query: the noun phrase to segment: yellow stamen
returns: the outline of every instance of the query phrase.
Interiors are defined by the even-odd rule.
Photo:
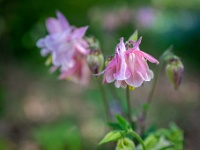
[[[134,90],[136,88],[132,86],[128,86],[129,88],[129,90]]]
[[[72,80],[71,77],[67,77],[66,80],[71,81]]]

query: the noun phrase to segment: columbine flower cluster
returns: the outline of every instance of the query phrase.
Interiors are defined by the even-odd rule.
[[[91,69],[91,57],[95,62],[95,65],[102,64],[103,59],[95,58],[92,57],[100,57],[98,56],[94,56],[88,57],[88,55],[93,54],[89,48],[91,47],[91,43],[83,38],[88,27],[87,26],[79,28],[70,25],[64,16],[59,12],[57,12],[57,18],[51,18],[47,19],[46,24],[47,29],[49,33],[46,37],[42,38],[37,42],[37,46],[42,49],[40,54],[43,56],[50,55],[52,62],[53,67],[50,69],[54,71],[59,68],[61,73],[58,79],[69,79],[77,83],[84,84],[88,83],[90,72],[88,68],[86,57],[88,58],[88,62]],[[144,81],[150,81],[153,77],[153,72],[148,68],[147,60],[153,63],[159,64],[157,60],[148,54],[140,50],[139,47],[142,37],[137,42],[133,40],[129,40],[125,45],[123,38],[120,38],[120,43],[116,46],[115,55],[111,58],[104,71],[98,74],[104,74],[103,83],[110,83],[115,81],[115,86],[119,88],[120,87],[126,88],[128,85],[132,87],[138,87],[142,85]],[[96,62],[97,60],[102,62]],[[101,69],[96,73],[100,72]],[[99,66],[94,66],[97,68]],[[99,68],[102,68],[102,65]]]
[[[78,28],[71,26],[61,12],[57,12],[57,19],[55,18],[49,18],[46,20],[46,24],[47,30],[49,34],[45,37],[38,40],[37,45],[38,47],[42,49],[41,51],[41,55],[44,56],[50,55],[52,59],[52,66],[51,70],[55,71],[55,70],[59,68],[61,73],[61,74],[58,79],[69,79],[77,83],[84,84],[88,82],[90,74],[90,72],[87,65],[86,58],[86,57],[89,52],[88,46],[89,48],[89,46],[85,39],[83,38],[88,27],[87,26]]]
[[[115,81],[115,86],[119,88],[120,87],[126,88],[127,86],[128,85],[133,87],[137,87],[141,86],[144,81],[150,81],[153,77],[153,73],[149,68],[147,62],[147,60],[153,63],[154,63],[158,64],[159,62],[154,58],[148,54],[140,50],[139,47],[142,38],[141,38],[136,42],[132,40],[131,40],[125,44],[124,42],[124,38],[121,38],[119,43],[116,48],[114,57],[108,64],[106,68],[102,73],[104,73],[103,83],[110,83],[114,81]]]

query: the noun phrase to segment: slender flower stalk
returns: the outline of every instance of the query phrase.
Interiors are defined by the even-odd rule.
[[[106,114],[106,117],[107,123],[110,119],[110,114],[108,100],[106,96],[106,93],[104,87],[103,87],[101,82],[97,76],[96,79],[98,83],[99,88],[101,92],[102,96],[103,103]]]
[[[131,114],[132,110],[131,112],[131,105],[130,96],[129,87],[127,87],[126,90],[126,94],[127,106],[128,110],[127,114],[128,118],[130,124],[132,125],[132,121]]]
[[[147,99],[147,103],[150,104],[151,104],[153,96],[155,92],[156,87],[158,79],[162,66],[164,62],[163,60],[160,60],[160,66],[159,64],[155,72],[155,79],[153,81],[152,87],[150,91]]]
[[[163,53],[159,59],[160,64],[156,67],[155,72],[155,76],[153,82],[152,87],[147,98],[147,99],[146,103],[148,107],[147,110],[143,110],[141,117],[139,117],[138,121],[137,126],[140,128],[138,132],[139,132],[142,136],[145,130],[145,123],[147,115],[147,113],[149,109],[150,105],[152,102],[153,97],[154,95],[158,80],[162,67],[166,59],[167,58],[171,56],[172,55],[171,51],[172,49],[172,45],[167,51]]]
[[[93,74],[97,74],[101,72],[103,68],[104,64],[104,59],[101,49],[100,51],[100,46],[98,40],[93,37],[88,37],[86,38],[90,48],[90,52],[88,56],[87,54],[87,62],[90,69]],[[108,122],[110,118],[110,114],[109,105],[105,90],[99,78],[100,77],[95,77],[97,81],[99,88],[101,92],[102,98],[103,103],[106,115],[106,118],[107,122]]]
[[[122,103],[123,106],[123,102],[121,98],[116,91],[112,84],[111,84],[107,87],[109,87],[109,90],[114,99],[118,100],[121,104]]]
[[[131,129],[128,133],[135,137],[141,144],[143,148],[143,150],[147,150],[145,145],[142,139],[137,133],[132,130]]]
[[[170,57],[171,57],[172,53],[171,51],[173,47],[171,45],[168,50],[162,54],[160,58],[159,59],[160,64],[158,66],[155,72],[155,76],[152,86],[151,91],[150,91],[147,99],[147,103],[150,104],[152,100],[155,90],[157,84],[158,78],[160,74],[161,69],[163,64],[166,60],[167,59]]]

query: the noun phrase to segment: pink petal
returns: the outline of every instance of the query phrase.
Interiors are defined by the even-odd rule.
[[[124,81],[121,82],[121,87],[123,88],[127,88],[127,83]]]
[[[116,68],[116,61],[117,61],[115,56],[112,60],[112,61],[109,62],[105,70],[105,72],[111,69],[112,68]]]
[[[105,73],[103,77],[102,83],[105,84],[107,83]]]
[[[149,77],[147,73],[143,74],[140,72],[136,72],[142,79],[142,80],[146,81],[150,81],[151,79],[151,78],[150,75]]]
[[[63,31],[62,30],[62,28],[58,20],[54,18],[48,18],[46,21],[46,26],[49,33],[52,34],[59,32]]]
[[[111,71],[109,70],[114,70],[116,68],[115,67],[115,58],[113,58],[113,60],[107,65],[106,69],[101,72],[97,74],[94,75],[97,76],[104,74],[103,83],[107,83],[106,78],[107,75],[105,75],[109,72]],[[114,71],[113,71],[113,75],[114,73]],[[114,77],[112,78],[114,79]],[[115,80],[113,80],[113,81],[114,81]]]
[[[52,35],[47,35],[45,39],[45,46],[49,49],[53,50],[57,50],[59,45],[64,42],[65,38],[64,34],[54,34]]]
[[[55,71],[59,68],[57,66],[52,66],[50,69],[50,73],[56,72]]]
[[[128,64],[128,68],[132,75],[134,73],[135,69],[135,54],[134,53],[130,53],[128,57],[128,61],[127,62]]]
[[[81,38],[85,35],[86,31],[88,28],[88,26],[86,26],[84,27],[78,28],[74,30],[71,36],[71,39],[76,39],[76,38],[80,39]]]
[[[41,55],[44,56],[45,56],[52,52],[51,50],[44,48],[41,50]]]
[[[115,83],[114,83],[116,88],[119,88],[121,86],[121,82],[123,81],[116,80]]]
[[[126,57],[125,54],[126,48],[124,42],[123,43],[124,38],[123,37],[120,39],[120,43],[117,45],[116,50],[117,54],[116,55],[116,73],[114,74],[114,78],[117,80],[124,80],[127,78],[127,74],[129,76],[130,74],[131,73],[127,72],[127,66],[125,58]]]
[[[126,48],[124,42],[124,38],[122,38],[124,37],[120,38],[120,42],[117,46],[116,51],[118,51],[118,53],[122,55],[126,50]]]
[[[137,62],[137,55],[136,57],[134,53],[130,53],[128,57],[128,68],[130,69],[131,75],[128,79],[125,80],[126,83],[131,86],[135,87],[139,87],[143,82],[143,79],[139,76],[141,75],[138,75],[136,71],[139,69],[140,69],[138,65],[139,65]]]
[[[91,73],[89,68],[88,67],[87,63],[86,61],[82,67],[81,75],[80,82],[81,85],[87,85],[89,81],[89,78]]]
[[[137,42],[133,41],[129,41],[132,42],[134,46],[132,46],[134,47],[126,51],[127,56],[128,55],[133,52],[138,51],[140,51],[139,46],[141,42],[142,38],[141,36]]]
[[[143,81],[143,80],[139,75],[135,73],[134,75],[133,73],[132,77],[131,75],[129,79],[125,80],[125,82],[129,85],[134,87],[138,87],[142,85]]]
[[[58,18],[58,22],[59,21],[61,26],[63,30],[70,28],[70,24],[69,23],[63,14],[59,11],[56,12]]]
[[[136,72],[140,75],[142,79],[146,81],[147,80],[149,80],[149,77],[147,75],[147,70],[149,70],[148,64],[147,63],[143,57],[139,56],[137,56],[136,59],[136,65],[137,67]]]
[[[99,76],[105,73],[105,70],[103,70],[103,71],[97,74],[93,74],[91,75],[98,76]]]
[[[69,68],[74,66],[74,61],[73,59],[74,55],[74,51],[70,49],[69,45],[68,45],[63,44],[59,45],[58,49],[54,51],[52,51],[52,63],[57,66],[61,66],[61,69],[64,69]]]
[[[74,74],[74,73],[78,66],[77,65],[73,66],[75,67],[65,70],[64,69],[59,77],[59,79],[64,79]]]
[[[134,45],[133,49],[139,49],[139,46],[141,42],[142,38],[141,36],[139,39]]]
[[[149,77],[149,78],[153,79],[154,75],[153,71],[152,70],[148,70],[147,73],[147,74]]]
[[[38,40],[36,44],[36,45],[38,48],[42,48],[46,46],[45,45],[44,38],[42,38]]]
[[[108,83],[110,83],[114,81],[115,79],[113,75],[114,73],[114,69],[111,69],[107,71],[104,76],[105,76],[105,81]]]
[[[142,56],[146,58],[148,60],[153,63],[159,64],[159,63],[155,58],[148,54],[142,51],[137,51],[137,53],[138,53]]]
[[[68,69],[67,71],[63,70],[61,75],[60,78],[60,79],[64,79],[68,78],[72,81],[78,84],[85,85],[89,82],[89,78],[91,73],[89,69],[86,61],[84,60],[86,59],[76,59],[76,63],[73,67]]]
[[[126,72],[127,64],[126,64],[124,56],[121,56],[121,61],[119,57],[119,60],[121,62],[118,63],[116,67],[117,67],[117,70],[115,74],[114,73],[114,78],[117,80],[125,80],[126,78]]]
[[[87,47],[82,46],[80,42],[76,42],[78,43],[75,43],[75,49],[81,53],[87,55],[85,54],[89,54],[89,50],[87,49],[85,48]]]

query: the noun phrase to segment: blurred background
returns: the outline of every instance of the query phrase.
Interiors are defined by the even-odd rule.
[[[106,132],[105,115],[100,93],[97,87],[95,80],[91,78],[90,86],[85,87],[81,87],[70,82],[57,80],[57,73],[49,74],[49,67],[44,65],[46,58],[40,57],[40,51],[36,46],[36,41],[47,34],[45,27],[45,19],[51,16],[55,17],[56,10],[60,10],[67,18],[71,25],[81,26],[90,25],[86,36],[94,36],[100,41],[102,50],[106,56],[113,54],[116,45],[122,35],[127,40],[136,28],[143,39],[140,48],[157,58],[172,44],[174,47],[174,53],[178,55],[182,59],[185,69],[183,81],[179,90],[175,91],[170,84],[166,76],[163,68],[155,94],[153,104],[150,110],[148,122],[152,124],[156,127],[168,127],[169,122],[175,122],[184,132],[185,139],[184,146],[186,150],[197,150],[200,146],[200,117],[200,82],[199,78],[200,52],[200,1],[198,0],[146,0],[142,1],[124,0],[103,0],[99,1],[89,0],[52,0],[46,1],[42,0],[38,1],[28,0],[0,0],[0,150],[81,150],[106,149],[105,145],[98,147],[97,144]],[[135,110],[146,98],[152,83],[150,82],[130,93],[132,100],[132,106]],[[120,113],[121,109],[115,100],[110,95],[111,107],[112,113]],[[125,95],[123,89],[117,91],[122,100]]]

